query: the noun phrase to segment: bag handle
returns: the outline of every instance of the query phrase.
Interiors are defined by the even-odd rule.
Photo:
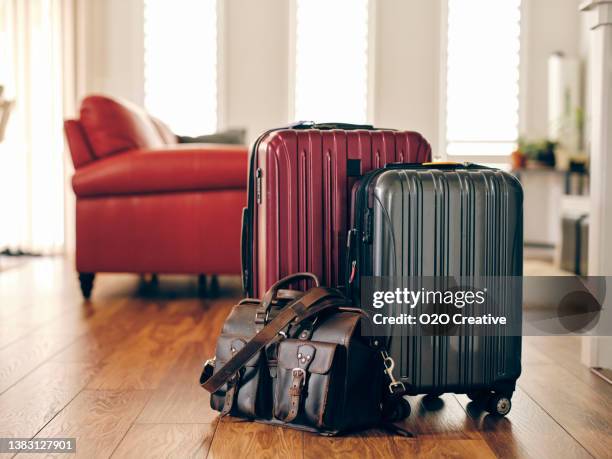
[[[320,287],[320,282],[317,276],[308,272],[302,272],[300,273],[296,273],[285,277],[274,283],[264,295],[261,302],[257,315],[261,313],[267,314],[270,308],[272,303],[276,298],[280,288],[301,280],[312,280],[314,287]]]
[[[210,393],[216,392],[229,380],[254,356],[269,344],[276,340],[279,334],[286,326],[292,323],[297,324],[330,308],[338,308],[338,302],[320,301],[324,299],[343,299],[344,297],[338,290],[321,287],[316,287],[311,289],[303,296],[290,303],[267,325],[260,331],[223,365],[216,373],[212,374],[212,369],[206,364],[200,379],[201,386]]]

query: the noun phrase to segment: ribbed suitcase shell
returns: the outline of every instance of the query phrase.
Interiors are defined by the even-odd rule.
[[[523,219],[522,214],[523,195],[521,185],[515,177],[502,171],[475,166],[461,167],[403,166],[397,165],[383,171],[375,172],[364,178],[356,194],[357,251],[357,274],[361,276],[432,276],[465,278],[472,276],[522,276]],[[506,336],[502,330],[488,336],[392,336],[389,351],[396,364],[396,376],[406,383],[409,393],[463,393],[484,389],[497,390],[511,395],[520,372],[521,336]],[[515,320],[522,320],[522,293],[519,289],[496,307],[514,310],[492,311],[509,315]],[[358,280],[352,292],[355,297],[359,297]]]
[[[350,191],[361,174],[393,162],[423,162],[431,160],[431,148],[427,141],[416,132],[369,129],[282,129],[265,133],[256,143],[252,153],[249,177],[252,190],[243,225],[243,281],[246,292],[253,297],[260,297],[275,281],[295,272],[312,272],[320,278],[322,285],[333,286],[343,284],[346,238],[349,225]]]

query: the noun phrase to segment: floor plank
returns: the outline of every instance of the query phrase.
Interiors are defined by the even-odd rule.
[[[457,399],[464,408],[468,416],[474,421],[480,433],[491,449],[498,457],[505,458],[569,457],[576,458],[590,458],[590,454],[538,405],[519,388],[513,395],[512,402],[514,406],[506,418],[500,418],[490,415],[464,395],[456,395]]]
[[[0,350],[0,394],[6,390],[31,371],[51,358],[77,340],[78,337],[89,333],[99,327],[104,327],[119,319],[122,312],[122,305],[125,300],[103,307],[98,307],[85,310],[79,309],[58,320],[51,320],[9,345]]]
[[[527,366],[518,382],[519,386],[559,424],[586,449],[594,456],[600,458],[609,458],[612,450],[612,399],[603,396],[566,370],[558,365],[548,365]]]
[[[72,342],[76,337],[70,333],[50,333],[42,330],[41,332],[22,338],[1,350],[0,351],[0,394],[4,392],[34,369],[42,364],[55,354]]]
[[[201,316],[197,317],[186,316],[179,314],[174,315],[170,312],[166,316],[147,324],[139,333],[132,337],[118,349],[102,361],[102,369],[92,380],[88,385],[88,389],[110,390],[151,389],[157,388],[160,382],[183,349],[187,342],[193,341],[196,336],[201,336],[201,324],[203,320]]]
[[[445,394],[438,398],[434,398],[421,396],[417,397],[408,397],[411,407],[411,414],[409,418],[398,425],[415,434],[418,438],[429,437],[434,437],[441,440],[446,439],[466,439],[481,440],[482,438],[471,419],[466,418],[465,411],[452,394]]]
[[[55,363],[45,363],[16,384],[0,396],[0,437],[14,437],[31,438],[75,397],[87,383],[93,374],[94,369],[92,365],[84,363],[61,364]]]
[[[100,326],[91,326],[91,318],[86,319],[86,324],[89,325],[89,330],[52,358],[52,362],[81,362],[98,363],[106,357],[114,352],[137,334],[146,326],[159,320],[163,314],[158,307],[151,303],[140,299],[117,301],[120,306],[112,318],[103,322]]]
[[[287,459],[302,458],[304,449],[304,433],[291,429],[286,429],[253,422],[236,422],[224,419],[219,422],[213,438],[208,457],[210,459],[251,457],[255,458],[278,458]]]
[[[524,338],[523,346],[525,351],[524,353],[529,356],[539,356],[540,358],[547,359],[547,363],[557,365],[565,369],[593,389],[602,395],[612,398],[612,385],[604,381],[599,377],[591,372],[589,368],[583,365],[580,360],[581,344],[581,337],[575,336],[539,336],[535,337],[529,336]],[[528,365],[533,362],[527,362]]]
[[[207,455],[215,428],[213,424],[134,424],[111,457],[115,459],[127,459],[139,457],[145,457],[149,459],[163,458],[168,459],[180,459],[203,458]]]
[[[123,438],[143,407],[149,395],[147,391],[93,391],[87,390],[82,392],[35,437],[38,438],[76,438],[76,454],[62,454],[61,457],[106,458],[111,454]],[[34,459],[41,458],[38,454],[18,456]]]
[[[202,389],[198,383],[202,364],[206,357],[211,355],[210,349],[207,353],[201,342],[194,342],[188,344],[178,357],[175,364],[170,368],[165,378],[161,382],[159,388],[155,390],[146,406],[136,422],[151,423],[212,423],[218,418],[218,412],[211,410],[209,402],[210,398],[209,393]]]
[[[466,458],[489,459],[497,457],[489,448],[487,444],[484,440],[437,440],[433,438],[426,438],[428,439],[419,440],[417,456],[420,458]],[[403,451],[399,453],[404,456]]]
[[[417,451],[417,440],[412,438],[401,442],[389,441],[389,434],[375,429],[339,437],[325,437],[307,433],[305,434],[304,443],[304,459],[320,459],[330,457],[351,457],[370,458],[393,457],[411,457],[415,455]]]

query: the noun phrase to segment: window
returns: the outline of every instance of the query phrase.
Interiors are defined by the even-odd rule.
[[[295,0],[295,57],[294,120],[336,121],[363,123],[367,121],[368,103],[368,0]]]
[[[447,56],[446,79],[446,118],[445,135],[446,153],[451,156],[479,155],[498,156],[510,154],[516,146],[518,135],[519,109],[519,84],[521,0],[448,0]]]
[[[152,114],[166,122],[175,133],[182,135],[198,135],[213,132],[217,129],[217,0],[145,0],[144,26],[145,34],[145,105]]]
[[[0,37],[2,60],[0,67],[0,84],[3,88],[1,99],[13,101],[14,105],[9,117],[4,139],[0,140],[0,209],[2,216],[0,227],[0,250],[6,248],[45,253],[61,253],[64,249],[64,144],[62,128],[64,113],[62,30],[68,29],[68,15],[63,16],[62,2],[58,0],[0,0]]]

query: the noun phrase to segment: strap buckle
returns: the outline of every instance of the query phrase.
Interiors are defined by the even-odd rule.
[[[300,368],[294,368],[292,371],[292,375],[295,379],[299,378],[300,382],[300,385],[303,386],[305,381],[306,375],[306,373],[304,369]]]
[[[394,359],[390,356],[386,350],[382,350],[381,354],[383,358],[383,362],[385,367],[384,371],[387,375],[389,377],[390,383],[388,386],[390,393],[394,395],[402,395],[406,390],[405,386],[403,382],[397,380],[394,376],[393,372],[395,365]]]
[[[293,380],[289,389],[289,395],[292,397],[300,397],[304,386],[305,386],[306,374],[305,370],[301,368],[294,368],[292,371]],[[300,403],[295,401],[294,401],[296,403]]]

